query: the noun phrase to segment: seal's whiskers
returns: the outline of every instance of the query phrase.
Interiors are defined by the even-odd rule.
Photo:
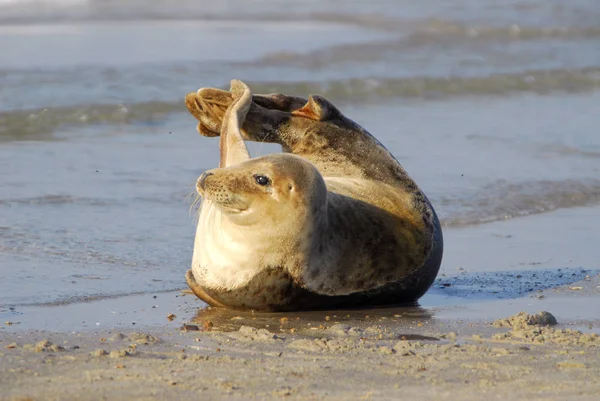
[[[201,209],[202,200],[202,196],[194,189],[185,197],[186,202],[187,200],[192,199],[189,209],[189,215],[193,217],[195,223],[197,224],[199,217]]]

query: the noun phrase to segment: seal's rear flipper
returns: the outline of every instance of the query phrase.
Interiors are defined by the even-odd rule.
[[[324,121],[343,117],[342,113],[330,102],[326,99],[317,95],[309,96],[309,99],[303,107],[292,112],[292,115],[309,118],[316,121]]]
[[[199,122],[197,128],[198,132],[203,136],[212,137],[219,136],[220,134],[223,119],[227,109],[233,102],[234,98],[229,91],[213,88],[200,88],[197,92],[193,92],[186,95],[185,100],[186,105],[189,111]]]
[[[253,95],[253,102],[257,105],[269,110],[276,110],[286,112],[292,112],[302,108],[308,101],[304,98],[274,93],[273,94]]]
[[[189,111],[199,122],[197,126],[197,131],[202,135],[208,137],[215,137],[220,135],[224,116],[228,108],[234,100],[234,96],[228,91],[216,88],[201,88],[197,92],[193,92],[186,95],[185,99],[185,103]],[[304,107],[308,103],[305,98],[274,93],[275,94],[258,94],[252,95],[252,102],[250,112],[254,120],[260,120],[261,123],[267,121],[273,117],[268,113],[271,111],[287,113],[291,113]],[[258,141],[265,141],[264,135],[257,134],[254,138],[252,134],[249,138],[246,131],[243,135],[246,139]],[[266,140],[269,142],[280,142],[277,140]]]
[[[241,134],[240,129],[250,108],[252,101],[252,95],[248,86],[242,82],[237,80],[231,80],[231,91],[234,100],[227,110],[223,119],[223,123],[221,128],[220,149],[221,156],[220,167],[227,167],[250,159],[250,155]]]

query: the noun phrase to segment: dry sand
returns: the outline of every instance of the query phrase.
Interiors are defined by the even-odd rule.
[[[0,333],[0,387],[2,399],[14,400],[179,399],[329,399],[343,400],[354,399],[472,400],[489,399],[514,400],[598,400],[600,388],[600,322],[596,320],[559,321],[555,326],[552,316],[547,314],[535,316],[523,313],[494,321],[446,318],[454,313],[451,307],[447,312],[417,307],[354,311],[316,312],[297,314],[255,314],[181,306],[185,304],[199,305],[193,297],[177,295],[179,306],[172,304],[174,314],[161,312],[164,323],[160,328],[146,326],[142,332],[129,329],[80,331],[65,333],[19,329],[19,324],[7,325]],[[600,300],[600,276],[594,276],[558,289],[547,290],[511,303],[518,306],[535,300],[553,305],[579,299]]]

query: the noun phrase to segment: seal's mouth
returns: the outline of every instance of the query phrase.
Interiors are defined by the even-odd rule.
[[[205,192],[200,194],[204,200],[210,201],[215,206],[223,212],[229,214],[241,215],[249,211],[250,207],[230,197],[227,197],[220,194],[212,194],[209,192]]]
[[[214,175],[212,172],[206,172],[199,177],[196,183],[196,189],[198,193],[203,199],[211,201],[216,206],[224,212],[228,214],[242,214],[249,210],[250,206],[244,199],[244,198],[232,193],[223,186],[215,183],[214,181],[208,184],[206,179]]]
[[[223,213],[230,215],[242,216],[249,213],[250,206],[235,205],[228,202],[223,202],[223,199],[216,199],[208,195],[204,195],[204,199],[209,201]]]
[[[232,214],[241,215],[248,211],[249,208],[248,207],[244,208],[233,207],[219,204],[218,206],[224,211],[229,214]]]

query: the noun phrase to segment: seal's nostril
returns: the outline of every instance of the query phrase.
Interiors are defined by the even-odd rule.
[[[213,173],[209,172],[205,172],[199,177],[198,181],[198,185],[201,189],[205,189],[204,188],[205,181],[207,177],[213,175]]]

